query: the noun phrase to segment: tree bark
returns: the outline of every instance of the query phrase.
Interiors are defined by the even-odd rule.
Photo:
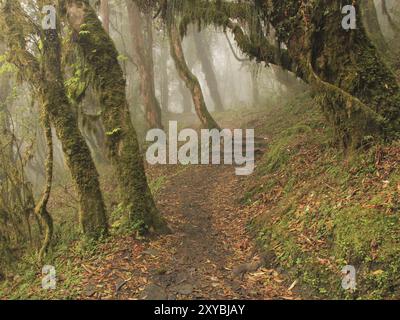
[[[161,49],[161,54],[159,66],[160,68],[160,84],[161,108],[166,112],[168,112],[169,108],[169,84],[168,63],[169,51],[166,49],[164,45],[163,45]]]
[[[175,65],[179,75],[184,82],[188,89],[190,90],[197,115],[203,127],[211,129],[219,127],[207,109],[202,90],[199,82],[197,78],[190,70],[187,65],[183,51],[181,42],[181,38],[177,27],[174,21],[168,22],[167,23],[168,34],[170,42],[171,55],[175,63]]]
[[[130,27],[130,32],[132,35],[132,49],[135,61],[139,71],[140,81],[140,91],[143,104],[145,108],[147,124],[152,128],[162,128],[161,117],[161,109],[155,93],[154,66],[153,55],[152,21],[147,12],[147,15],[144,19],[136,4],[130,0],[126,0]],[[146,34],[146,39],[144,36]]]
[[[44,41],[44,68],[46,84],[43,94],[45,101],[46,111],[49,113],[51,121],[54,125],[58,136],[62,143],[64,152],[67,157],[68,166],[71,171],[73,179],[77,185],[80,208],[80,222],[84,233],[90,237],[96,238],[107,233],[107,220],[103,198],[100,189],[97,171],[94,164],[88,147],[79,130],[76,117],[73,112],[66,95],[61,67],[61,47],[56,31],[51,34],[46,36],[55,39]]]
[[[40,218],[42,222],[45,227],[45,235],[42,246],[39,252],[39,261],[42,262],[45,255],[48,251],[53,234],[53,221],[52,217],[48,211],[47,207],[52,187],[53,171],[53,139],[50,118],[44,101],[42,101],[42,111],[41,109],[42,124],[45,134],[47,146],[47,157],[45,163],[46,174],[46,178],[45,187],[41,198],[39,202],[36,206],[34,211],[36,215]]]
[[[376,46],[380,53],[383,57],[387,57],[389,55],[390,60],[392,60],[390,49],[386,41],[381,29],[379,22],[374,0],[363,0],[362,2],[361,9],[366,32],[375,46]]]
[[[256,68],[254,67],[249,67],[251,68],[250,73],[251,73],[252,85],[253,104],[253,107],[258,107],[260,102],[260,97],[258,79],[258,72]]]
[[[101,0],[100,3],[100,15],[102,22],[103,27],[107,33],[109,33],[110,21],[109,2],[109,0]]]
[[[121,68],[118,61],[118,53],[111,39],[102,27],[95,12],[86,0],[66,0],[65,5],[67,19],[73,31],[86,62],[94,74],[94,84],[99,93],[100,102],[103,108],[102,119],[106,131],[108,155],[116,172],[125,207],[130,219],[134,225],[142,224],[143,229],[158,232],[165,232],[169,231],[165,222],[161,217],[156,207],[148,185],[136,132],[131,121],[128,104],[126,98],[126,82]]]

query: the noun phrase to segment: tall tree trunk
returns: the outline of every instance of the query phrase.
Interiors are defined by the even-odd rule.
[[[180,34],[175,22],[171,21],[172,22],[167,22],[168,36],[170,41],[171,55],[174,61],[179,75],[184,82],[188,89],[190,90],[197,115],[203,127],[211,129],[214,128],[219,128],[218,124],[215,121],[207,109],[202,90],[199,82],[197,78],[190,70],[187,65],[183,51]]]
[[[160,87],[161,105],[162,109],[166,112],[168,112],[169,108],[169,84],[168,63],[169,52],[166,47],[162,44],[160,61],[159,65],[160,69]]]
[[[11,86],[10,84],[11,82],[7,74],[0,74],[0,97],[1,97],[3,104],[8,97],[11,90]],[[1,40],[0,45],[0,55],[3,55],[6,51],[6,47],[5,45]]]
[[[40,218],[42,222],[45,227],[45,237],[41,248],[39,252],[39,262],[43,261],[43,259],[49,248],[53,234],[53,221],[52,217],[48,211],[47,207],[52,187],[53,171],[53,140],[51,124],[50,119],[47,108],[45,106],[46,102],[42,101],[41,105],[42,109],[41,111],[42,123],[45,134],[47,145],[47,157],[45,163],[46,175],[46,179],[44,191],[41,198],[39,202],[36,206],[34,211],[36,215]]]
[[[103,27],[107,33],[109,33],[110,23],[109,1],[110,0],[100,0],[100,15],[102,22]]]
[[[387,19],[390,26],[393,30],[393,31],[397,33],[400,31],[400,27],[399,26],[393,19],[387,7],[387,5],[386,0],[382,0],[381,3],[382,11],[385,16]]]
[[[361,6],[363,17],[366,32],[379,51],[382,56],[386,56],[391,54],[390,49],[387,43],[383,34],[379,23],[378,16],[375,5],[374,0],[362,0]],[[393,58],[392,56],[388,58]]]
[[[77,120],[68,101],[63,83],[64,83],[61,68],[61,46],[56,32],[48,36],[53,38],[44,42],[44,71],[46,75],[46,85],[43,94],[46,101],[45,105],[50,116],[51,121],[55,126],[58,136],[62,143],[64,152],[67,156],[67,161],[78,190],[78,195],[80,206],[80,222],[84,233],[90,237],[96,238],[107,233],[107,220],[103,198],[100,189],[97,171],[94,164],[88,147],[78,128]]]
[[[162,128],[161,117],[161,109],[155,93],[154,67],[153,54],[152,20],[148,13],[144,19],[136,4],[131,0],[126,0],[130,27],[130,32],[133,36],[132,42],[134,59],[139,70],[140,82],[141,83],[140,90],[143,106],[144,104],[148,125],[152,128]],[[143,37],[145,33],[147,37]]]
[[[161,217],[156,207],[148,185],[136,132],[131,121],[128,104],[126,98],[126,82],[121,68],[118,61],[118,53],[111,39],[102,27],[95,12],[86,0],[65,0],[67,19],[76,36],[77,42],[81,49],[86,62],[94,74],[94,84],[98,90],[101,104],[103,108],[102,119],[107,135],[107,142],[108,154],[116,172],[120,188],[126,209],[133,224],[142,223],[144,228],[160,232],[167,232],[168,228],[165,222]]]
[[[196,49],[197,55],[201,63],[202,68],[210,93],[212,99],[214,103],[216,111],[223,111],[224,109],[222,99],[219,91],[217,78],[215,72],[212,61],[211,54],[208,43],[204,39],[203,35],[199,32],[194,31],[194,41]]]
[[[250,66],[251,70],[250,70],[252,82],[252,87],[253,103],[253,107],[255,107],[259,106],[260,100],[259,86],[258,79],[258,72],[257,68]]]

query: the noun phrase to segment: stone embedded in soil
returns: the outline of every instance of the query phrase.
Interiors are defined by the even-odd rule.
[[[180,284],[188,280],[188,274],[185,272],[179,272],[178,274],[177,272],[176,279],[176,283],[179,284]]]
[[[178,285],[174,287],[174,292],[175,290],[178,294],[185,295],[189,295],[193,293],[194,288],[192,284],[184,283],[179,285]]]
[[[148,284],[143,291],[140,296],[140,299],[145,300],[167,300],[168,298],[166,291],[161,287],[155,284]]]
[[[92,297],[96,292],[96,288],[95,285],[91,284],[89,284],[84,288],[83,293],[84,295],[88,297]]]

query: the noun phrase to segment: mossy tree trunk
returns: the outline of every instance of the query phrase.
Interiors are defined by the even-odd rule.
[[[91,156],[90,151],[84,139],[79,130],[76,117],[66,95],[61,67],[61,48],[57,33],[45,35],[52,38],[44,40],[44,55],[43,60],[46,83],[43,93],[46,100],[47,111],[56,129],[57,135],[62,143],[63,149],[74,181],[77,186],[78,195],[80,206],[80,221],[84,234],[92,238],[96,238],[107,233],[107,220],[103,198],[100,189],[98,174]]]
[[[252,81],[252,88],[253,106],[255,107],[259,106],[260,100],[259,84],[258,77],[258,69],[254,67],[250,66],[250,73]]]
[[[136,133],[131,121],[128,104],[126,98],[126,82],[120,65],[118,61],[118,53],[110,37],[104,30],[95,12],[86,0],[65,0],[64,6],[67,19],[75,35],[76,40],[82,52],[86,62],[93,72],[93,82],[98,92],[101,105],[103,109],[102,114],[102,120],[106,131],[108,155],[115,169],[125,207],[133,225],[143,224],[142,227],[159,232],[169,231],[165,222],[161,217],[157,209],[148,185],[147,179]]]
[[[19,70],[25,80],[35,88],[43,104],[43,114],[48,115],[60,141],[74,182],[77,190],[79,201],[79,213],[80,221],[84,234],[91,238],[96,238],[107,233],[107,221],[105,208],[100,188],[97,171],[91,157],[89,149],[79,130],[76,117],[66,95],[61,68],[61,47],[57,32],[47,33],[43,42],[43,55],[40,62],[27,48],[25,29],[23,24],[25,14],[17,1],[7,1],[3,9],[6,25],[5,35],[9,48],[13,54],[8,58]]]
[[[164,42],[161,48],[161,52],[159,65],[160,71],[160,96],[161,108],[166,112],[168,112],[169,108],[169,82],[168,61],[169,53],[168,49],[164,46]]]
[[[389,53],[389,47],[385,39],[380,26],[374,0],[363,0],[361,3],[362,14],[366,32],[379,51],[381,55],[385,55]]]
[[[297,66],[297,73],[314,87],[320,93],[323,108],[336,129],[337,133],[345,148],[353,148],[359,146],[365,136],[380,136],[384,134],[390,135],[399,129],[400,102],[399,87],[392,73],[379,57],[376,49],[367,36],[362,22],[358,19],[357,29],[348,31],[344,30],[341,25],[343,17],[340,3],[326,0],[315,2],[298,2],[273,0],[272,7],[271,22],[277,31],[279,40],[287,45],[289,53]],[[357,15],[361,17],[359,7],[356,3]]]
[[[197,78],[191,71],[187,65],[184,54],[181,41],[181,37],[178,29],[174,21],[166,22],[170,43],[171,55],[175,63],[176,68],[178,73],[180,77],[184,82],[188,89],[190,90],[197,115],[203,127],[211,129],[216,128],[220,128],[209,112],[207,108],[202,90],[199,82]]]
[[[39,260],[42,261],[49,248],[53,234],[53,221],[52,217],[48,211],[47,207],[51,192],[52,187],[53,171],[53,140],[51,124],[50,119],[48,112],[48,108],[45,101],[42,101],[41,106],[42,106],[41,115],[42,124],[45,134],[47,146],[47,157],[45,163],[46,174],[46,178],[45,187],[41,198],[35,208],[35,214],[40,218],[42,222],[45,227],[45,235],[42,246],[39,252]]]
[[[110,25],[110,15],[109,0],[100,0],[100,15],[102,22],[103,27],[107,33],[109,33]]]
[[[147,12],[144,18],[136,5],[132,0],[127,0],[128,16],[129,20],[130,32],[132,36],[132,43],[134,59],[139,71],[140,83],[140,91],[143,104],[145,108],[146,117],[148,125],[152,128],[162,128],[161,117],[161,109],[155,93],[154,67],[153,56],[153,50],[152,21]],[[147,38],[143,37],[146,32]]]

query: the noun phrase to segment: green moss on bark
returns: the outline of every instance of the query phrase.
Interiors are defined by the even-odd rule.
[[[219,129],[218,125],[209,112],[207,108],[202,90],[199,82],[197,78],[191,71],[187,65],[183,51],[180,34],[178,29],[174,20],[170,21],[167,21],[167,26],[170,43],[170,49],[171,55],[174,61],[177,71],[180,77],[190,91],[195,108],[196,113],[201,123],[204,128],[213,129]]]
[[[87,65],[91,68],[93,75],[93,83],[98,92],[100,103],[103,109],[101,115],[102,121],[106,130],[108,154],[116,173],[120,189],[126,209],[133,224],[143,223],[146,229],[162,232],[168,231],[165,221],[161,217],[156,207],[148,185],[136,132],[132,124],[125,92],[126,84],[123,72],[118,61],[118,53],[112,41],[99,20],[96,13],[86,0],[68,0],[63,2],[67,19],[74,32],[76,41],[82,52]]]

